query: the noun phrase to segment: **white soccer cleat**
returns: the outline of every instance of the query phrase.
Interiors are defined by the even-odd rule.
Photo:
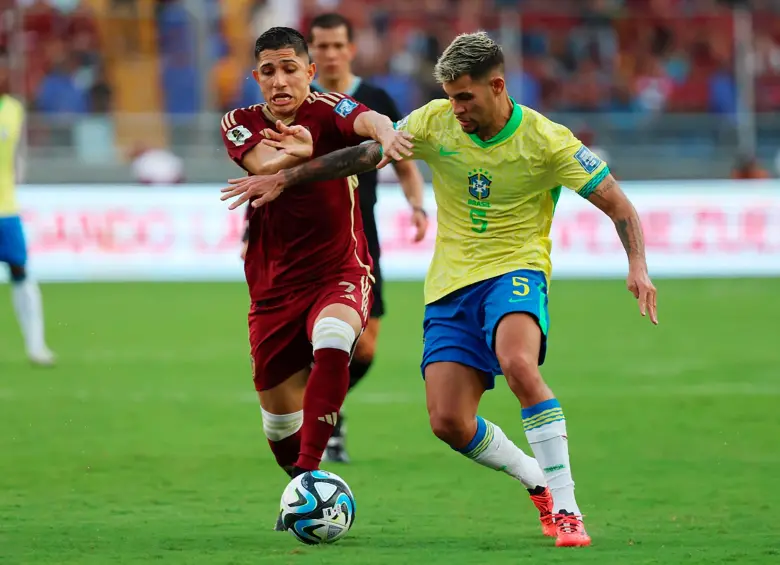
[[[52,351],[45,347],[39,350],[28,352],[28,357],[31,363],[39,366],[50,367],[55,365],[56,357]]]

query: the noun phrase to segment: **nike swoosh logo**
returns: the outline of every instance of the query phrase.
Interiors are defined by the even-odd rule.
[[[508,302],[513,303],[523,302],[524,301],[529,300],[533,297],[529,296],[531,295],[527,295],[519,298],[510,298],[509,297]],[[542,292],[543,294],[543,285],[539,284],[537,284],[537,288],[541,294]]]
[[[458,151],[450,151],[446,150],[443,146],[439,148],[439,152],[440,156],[450,156],[455,155],[459,153]]]

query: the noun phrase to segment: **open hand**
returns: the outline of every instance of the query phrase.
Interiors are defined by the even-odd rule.
[[[629,291],[637,298],[640,312],[643,317],[649,313],[650,319],[654,325],[658,325],[657,307],[656,303],[657,291],[650,278],[647,269],[645,265],[638,266],[630,265],[629,272],[626,283]]]
[[[413,157],[413,150],[412,136],[408,132],[392,129],[384,133],[378,140],[382,147],[383,152],[382,157],[376,168],[379,169],[394,161],[400,161],[407,157]]]
[[[252,203],[253,208],[258,208],[263,205],[276,199],[282,192],[284,188],[283,176],[279,173],[276,174],[267,176],[256,175],[233,179],[228,180],[229,185],[221,190],[221,201],[226,201],[235,198],[228,207],[231,211],[253,198],[257,198]]]
[[[300,125],[287,126],[279,120],[276,124],[277,132],[267,127],[262,133],[265,138],[261,143],[274,148],[288,155],[303,159],[309,159],[313,153],[313,141],[310,130]]]

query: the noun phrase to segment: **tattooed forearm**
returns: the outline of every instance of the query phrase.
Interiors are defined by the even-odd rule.
[[[634,207],[620,188],[616,180],[610,175],[588,196],[588,200],[610,217],[615,225],[617,233],[625,250],[629,260],[639,259],[645,261],[645,250],[643,233],[640,219]]]
[[[640,220],[632,205],[631,212],[627,217],[618,218],[618,217],[613,218],[614,223],[619,237],[629,259],[640,259],[644,260],[645,256],[644,240]]]
[[[292,168],[283,171],[284,183],[285,188],[299,184],[315,181],[323,181],[347,177],[370,170],[380,162],[382,155],[381,145],[375,142],[350,147],[332,152]]]

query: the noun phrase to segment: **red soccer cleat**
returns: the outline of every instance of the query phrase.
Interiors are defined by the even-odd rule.
[[[553,516],[553,500],[549,488],[545,488],[541,494],[535,495],[530,495],[531,500],[539,511],[539,518],[542,525],[542,530],[544,535],[550,537],[557,537],[557,530]]]
[[[591,545],[591,539],[585,530],[581,515],[580,516],[563,511],[555,515],[555,523],[557,531],[556,547],[585,547]]]

